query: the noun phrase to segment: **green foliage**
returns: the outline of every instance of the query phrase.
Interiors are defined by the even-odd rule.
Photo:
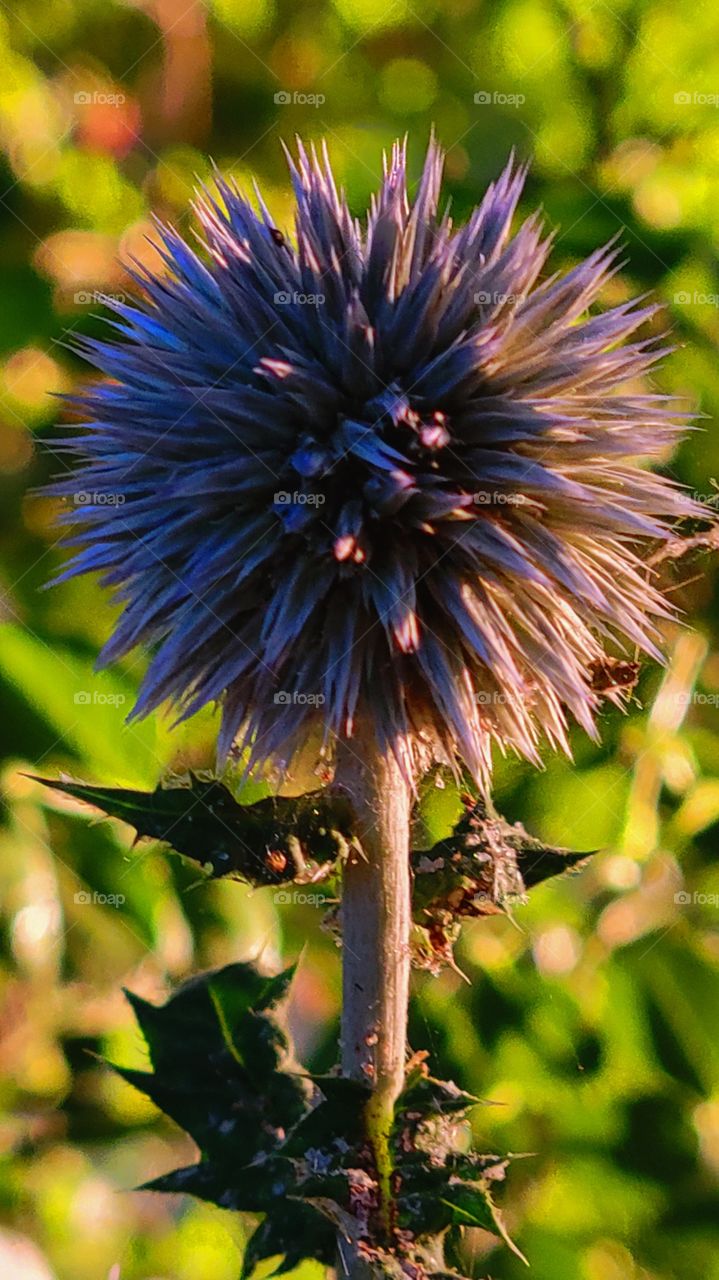
[[[248,1272],[261,1258],[284,1252],[286,1270],[308,1255],[329,1263],[332,1258],[333,1234],[312,1210],[285,1201],[295,1190],[293,1167],[285,1152],[285,1133],[292,1132],[309,1109],[310,1083],[288,1067],[288,1041],[275,1013],[286,994],[292,971],[268,979],[250,965],[235,964],[188,981],[160,1008],[127,993],[149,1049],[153,1073],[116,1066],[115,1070],[190,1134],[201,1152],[201,1163],[163,1175],[146,1184],[148,1190],[190,1194],[225,1208],[266,1214],[259,1236],[249,1242],[245,1265]]]
[[[717,14],[713,6],[645,0],[600,5],[504,0],[488,5],[430,0],[423,6],[367,0],[221,0],[209,6],[124,4],[116,0],[20,0],[0,7],[0,267],[0,789],[0,1093],[5,1157],[0,1168],[0,1275],[27,1249],[42,1280],[98,1280],[119,1265],[122,1280],[236,1280],[254,1223],[193,1198],[126,1193],[125,1188],[188,1159],[187,1145],[148,1102],[102,1067],[98,1054],[144,1069],[137,1034],[117,990],[123,983],[153,1002],[198,967],[217,968],[261,953],[279,967],[304,953],[295,988],[304,1062],[320,1075],[336,1060],[338,950],[318,925],[328,903],[310,887],[258,893],[212,878],[146,842],[128,859],[128,834],[115,823],[88,824],[83,806],[25,780],[23,772],[90,778],[152,792],[161,777],[209,767],[216,727],[209,713],[171,731],[163,717],[125,725],[143,662],[138,656],[99,676],[92,668],[113,614],[105,592],[88,581],[39,590],[63,563],[50,508],[31,491],[65,464],[53,449],[58,403],[48,392],[79,388],[86,374],[61,341],[68,331],[101,334],[102,292],[133,294],[119,257],[153,258],[151,212],[184,226],[196,176],[209,176],[208,155],[243,181],[257,174],[279,228],[291,213],[279,138],[327,136],[332,157],[357,211],[378,181],[381,148],[407,129],[416,165],[432,121],[447,148],[452,215],[461,222],[512,147],[533,160],[525,209],[541,205],[558,232],[555,264],[566,267],[618,231],[628,249],[611,297],[649,290],[664,303],[677,350],[661,374],[661,388],[700,402],[706,417],[668,466],[694,493],[712,495],[719,475],[719,327],[716,213],[719,177]],[[507,1215],[537,1280],[719,1280],[719,1065],[717,1061],[719,756],[716,563],[698,554],[694,560],[664,567],[674,600],[706,642],[692,650],[675,627],[667,627],[671,684],[646,669],[625,715],[606,713],[598,746],[576,737],[572,765],[544,753],[544,772],[497,761],[497,805],[549,845],[604,849],[581,874],[543,883],[511,913],[466,922],[456,959],[471,985],[451,971],[415,975],[411,1044],[431,1049],[433,1069],[493,1103],[472,1113],[489,1149],[538,1152],[508,1170]],[[477,1277],[516,1280],[526,1268],[492,1236],[467,1227],[454,1245],[454,1264]],[[426,796],[415,848],[430,849],[451,830],[463,807],[450,783]],[[310,770],[292,780],[294,791],[312,791],[319,781]],[[321,1280],[322,1268],[305,1263],[297,1280]],[[120,104],[74,98],[121,93]]]
[[[464,796],[465,813],[455,825],[450,836],[440,841],[428,851],[412,851],[414,932],[413,943],[416,964],[437,974],[444,963],[453,963],[453,945],[457,940],[462,920],[504,912],[526,900],[527,890],[549,879],[585,864],[591,855],[550,846],[530,835],[520,823],[511,825],[480,799]]]
[[[158,787],[151,793],[34,778],[43,785],[95,807],[135,827],[138,839],[151,836],[201,864],[210,875],[238,877],[254,885],[316,884],[337,873],[352,849],[354,856],[364,857],[358,837],[354,834],[351,808],[345,795],[331,788],[294,797],[268,797],[249,805],[240,804],[220,781],[191,778],[183,787]],[[464,920],[508,911],[512,905],[526,900],[527,889],[585,863],[591,856],[549,846],[528,834],[521,823],[511,825],[480,801],[465,795],[465,812],[448,836],[428,851],[413,851],[410,856],[413,881],[412,963],[437,975],[445,964],[455,968],[453,948]],[[341,940],[335,909],[326,918]]]
[[[151,793],[40,779],[35,780],[93,806],[137,829],[137,839],[150,837],[169,844],[172,849],[204,865],[213,876],[234,875],[257,885],[309,880],[348,854],[352,839],[349,804],[338,795],[316,792],[295,798],[271,796],[247,806],[237,802],[227,787],[217,780],[204,781],[191,777],[186,785],[170,787],[160,785]]]
[[[288,1041],[278,1016],[292,976],[291,970],[270,979],[248,964],[234,964],[189,980],[160,1007],[127,993],[149,1049],[152,1073],[115,1065],[115,1070],[190,1134],[200,1151],[200,1163],[153,1178],[145,1190],[186,1193],[225,1208],[264,1215],[248,1244],[242,1274],[247,1277],[266,1258],[282,1255],[279,1272],[289,1270],[308,1257],[331,1266],[337,1249],[336,1230],[367,1259],[392,1275],[411,1262],[417,1278],[436,1275],[444,1235],[452,1228],[475,1226],[502,1236],[513,1247],[493,1199],[492,1188],[503,1179],[507,1160],[463,1152],[457,1145],[464,1119],[476,1100],[451,1084],[431,1079],[422,1060],[410,1069],[404,1090],[397,1103],[391,1145],[395,1221],[389,1239],[378,1224],[378,1180],[362,1117],[371,1092],[366,1085],[335,1075],[302,1076],[288,1055]]]

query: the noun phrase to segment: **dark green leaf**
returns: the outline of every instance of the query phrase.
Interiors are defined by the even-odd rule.
[[[200,976],[183,985],[160,1007],[127,993],[147,1041],[154,1074],[116,1068],[123,1077],[146,1094],[193,1137],[203,1152],[218,1158],[249,1163],[257,1155],[273,1150],[308,1108],[309,1083],[298,1074],[280,1069],[287,1058],[287,1038],[272,1012],[287,992],[292,970],[270,979],[249,965],[235,964]]]
[[[244,1280],[251,1275],[258,1263],[268,1258],[279,1256],[282,1260],[271,1274],[282,1274],[292,1269],[305,1258],[313,1258],[328,1266],[334,1264],[336,1251],[336,1236],[332,1225],[311,1207],[287,1200],[280,1211],[268,1216],[255,1232],[247,1244],[243,1264],[242,1276]]]
[[[363,1135],[363,1111],[371,1092],[369,1088],[360,1082],[337,1076],[316,1076],[311,1078],[323,1094],[323,1098],[313,1109],[303,1116],[288,1136],[284,1149],[288,1155],[300,1157],[309,1149],[330,1149],[337,1152],[336,1141],[351,1145],[360,1141]]]
[[[321,791],[297,797],[268,797],[250,805],[239,804],[225,786],[217,780],[205,781],[193,777],[187,786],[157,788],[152,792],[110,788],[35,778],[44,785],[85,802],[135,827],[139,838],[151,837],[169,844],[175,851],[208,866],[214,876],[237,875],[255,884],[280,884],[290,881],[307,870],[307,860],[320,865],[345,857],[352,841],[351,814],[347,801],[337,794]]]

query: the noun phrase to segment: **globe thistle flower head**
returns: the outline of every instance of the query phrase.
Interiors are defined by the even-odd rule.
[[[599,700],[587,673],[613,646],[658,656],[657,623],[670,612],[647,575],[646,546],[668,537],[677,518],[702,512],[675,484],[645,468],[663,455],[683,426],[669,400],[646,389],[644,379],[662,351],[636,334],[656,309],[640,300],[598,311],[594,302],[619,265],[616,245],[602,248],[564,275],[544,272],[552,245],[536,213],[511,234],[526,171],[511,160],[462,228],[439,210],[442,153],[432,141],[415,192],[408,195],[405,146],[396,143],[365,221],[355,220],[337,189],[326,150],[288,157],[296,201],[294,235],[277,229],[258,191],[255,204],[228,179],[201,193],[196,208],[205,244],[196,253],[171,228],[162,228],[164,274],[136,273],[139,301],[111,303],[117,337],[81,342],[83,354],[107,377],[82,395],[86,426],[62,442],[80,464],[52,488],[67,498],[83,490],[90,500],[62,518],[81,523],[69,540],[80,549],[63,576],[97,570],[125,606],[101,660],[107,664],[140,644],[154,650],[134,714],[144,714],[170,698],[185,717],[208,702],[222,702],[221,753],[237,740],[249,747],[252,761],[288,760],[319,723],[327,737],[350,735],[356,715],[370,716],[383,747],[430,742],[437,758],[462,759],[480,781],[488,779],[492,739],[537,763],[541,736],[566,749],[569,716],[593,734]]]

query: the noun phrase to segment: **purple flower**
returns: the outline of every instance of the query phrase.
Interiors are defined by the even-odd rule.
[[[172,228],[162,229],[166,275],[137,274],[139,303],[111,302],[120,339],[82,341],[82,352],[107,378],[81,397],[88,425],[62,444],[82,460],[51,491],[88,500],[61,518],[81,524],[70,541],[81,548],[63,576],[97,570],[125,607],[101,660],[106,664],[140,644],[154,651],[134,714],[144,714],[170,698],[185,716],[215,699],[222,703],[221,753],[237,739],[251,747],[251,760],[288,759],[319,722],[328,736],[349,734],[359,709],[373,717],[382,744],[429,742],[437,758],[461,758],[480,780],[488,779],[492,738],[536,762],[541,735],[566,748],[568,712],[591,734],[599,698],[587,674],[622,644],[658,656],[656,623],[669,613],[645,566],[648,542],[667,538],[676,518],[702,512],[673,482],[646,470],[646,461],[662,457],[683,426],[668,398],[646,390],[644,376],[663,352],[635,334],[657,308],[629,301],[602,312],[591,307],[618,267],[618,248],[605,246],[565,275],[542,275],[552,245],[536,213],[510,232],[526,172],[511,161],[461,229],[438,211],[443,154],[431,143],[413,200],[407,195],[404,147],[397,143],[365,222],[354,220],[336,187],[326,151],[289,160],[297,205],[294,235],[280,233],[257,192],[258,213],[233,183],[221,179],[196,205],[205,248],[195,253]]]

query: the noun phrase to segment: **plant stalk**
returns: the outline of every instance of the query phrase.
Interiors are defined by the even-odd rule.
[[[374,1151],[379,1185],[381,1226],[389,1244],[393,1227],[390,1138],[395,1102],[404,1085],[410,961],[411,905],[409,855],[412,788],[393,753],[380,751],[371,727],[361,725],[352,740],[338,744],[336,782],[348,792],[354,809],[364,857],[353,853],[344,866],[342,900],[343,968],[343,998],[341,1032],[341,1059],[343,1074],[371,1085],[373,1092],[366,1111],[367,1135]]]

